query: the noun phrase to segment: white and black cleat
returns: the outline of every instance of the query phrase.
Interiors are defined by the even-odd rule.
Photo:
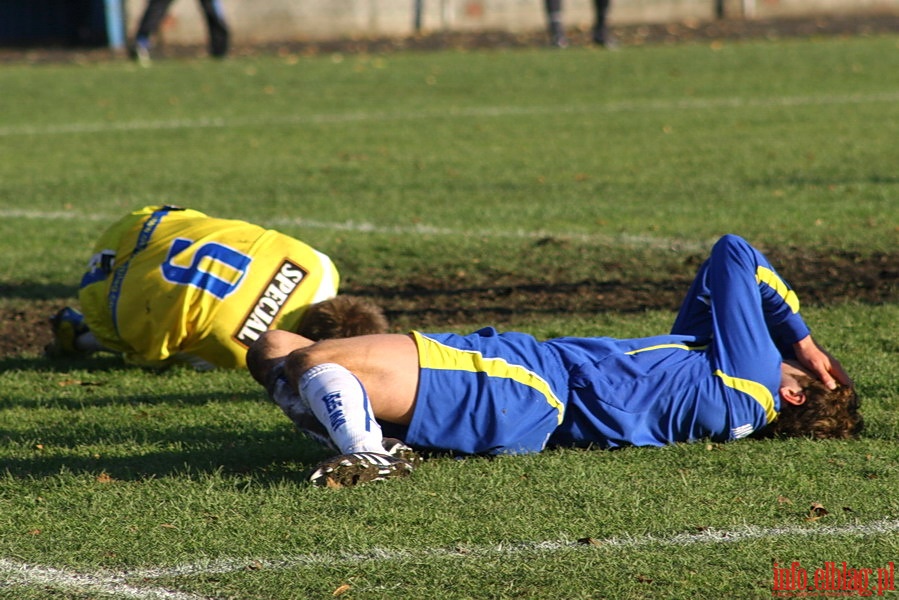
[[[403,459],[386,454],[371,452],[358,452],[333,457],[319,464],[310,475],[309,480],[313,485],[336,488],[353,486],[370,482],[409,476],[414,468],[412,464]]]
[[[422,457],[417,452],[407,445],[400,439],[386,437],[382,439],[382,444],[386,452],[391,456],[402,459],[412,465],[413,468],[417,468],[422,462]]]

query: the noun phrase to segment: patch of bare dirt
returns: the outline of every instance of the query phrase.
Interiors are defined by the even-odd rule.
[[[631,279],[591,279],[549,284],[527,279],[507,279],[500,286],[487,282],[465,286],[449,284],[424,274],[393,287],[351,285],[342,292],[368,297],[384,307],[395,330],[402,331],[412,328],[438,330],[475,323],[499,326],[531,317],[565,314],[588,317],[601,312],[637,312],[654,309],[675,311],[682,301],[700,257],[690,257],[683,262],[683,269],[663,280],[635,277]],[[899,253],[883,253],[866,256],[849,252],[835,252],[824,255],[793,250],[768,253],[772,263],[790,265],[778,270],[792,282],[804,305],[832,305],[847,302],[874,304],[899,302]],[[34,300],[20,306],[0,308],[0,358],[39,353],[50,340],[49,317],[65,304],[65,300]],[[597,272],[603,273],[602,265],[597,265]]]
[[[648,310],[678,310],[693,277],[700,257],[685,259],[682,272],[670,274],[666,280],[640,278],[605,280],[597,279],[548,284],[525,280],[497,285],[454,287],[425,279],[408,281],[395,288],[359,288],[343,291],[371,297],[384,307],[392,324],[402,331],[411,327],[427,330],[443,329],[458,324],[478,323],[500,325],[532,316],[563,314],[588,317],[600,312],[640,312]],[[789,264],[789,269],[780,269],[781,274],[793,284],[804,306],[834,305],[849,302],[876,304],[899,302],[899,253],[864,256],[850,252],[815,255],[794,250],[780,256],[776,253],[768,253],[774,264]],[[602,265],[597,265],[597,272],[603,273]]]

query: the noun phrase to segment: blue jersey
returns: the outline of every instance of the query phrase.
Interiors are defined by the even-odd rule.
[[[540,342],[523,333],[500,334],[489,328],[464,337],[452,334],[414,334],[419,349],[420,379],[416,407],[405,438],[410,445],[475,453],[536,452],[548,444],[614,447],[629,445],[659,445],[703,439],[722,441],[744,437],[770,423],[778,415],[781,363],[793,344],[809,334],[799,312],[798,298],[761,254],[737,236],[726,236],[717,243],[698,273],[669,335],[635,339],[591,338],[561,338]]]

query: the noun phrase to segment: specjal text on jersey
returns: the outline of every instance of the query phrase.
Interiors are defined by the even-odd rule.
[[[306,272],[293,262],[285,259],[274,276],[263,290],[250,312],[234,336],[235,340],[247,347],[259,338],[260,334],[266,331],[276,319],[283,307],[306,275]]]

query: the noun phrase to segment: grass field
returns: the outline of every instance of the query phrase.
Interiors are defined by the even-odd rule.
[[[871,571],[870,589],[892,595],[887,574],[899,555],[899,302],[895,286],[899,240],[899,36],[624,48],[622,52],[529,50],[239,58],[219,63],[175,59],[144,70],[123,62],[3,67],[0,74],[0,307],[10,312],[70,304],[94,239],[105,226],[132,208],[168,202],[274,227],[308,241],[336,259],[348,289],[397,289],[411,281],[446,285],[465,304],[465,290],[513,280],[551,288],[583,281],[663,281],[687,275],[718,235],[737,232],[778,257],[782,275],[803,273],[804,261],[852,257],[820,272],[863,286],[853,266],[880,259],[881,301],[850,293],[807,304],[804,312],[819,340],[841,357],[863,396],[866,432],[854,442],[758,441],[601,451],[555,450],[532,456],[429,460],[408,480],[341,490],[310,489],[302,475],[326,454],[299,436],[244,372],[140,371],[111,356],[51,363],[32,350],[0,357],[0,598],[273,599],[320,598],[771,598],[775,569],[798,562],[810,578],[828,562]],[[674,314],[661,306],[646,310],[511,311],[502,326],[546,337],[563,334],[633,336],[665,332]],[[461,318],[446,310],[446,329],[463,331],[489,324],[470,311]],[[415,326],[420,305],[393,312],[396,328]],[[862,596],[859,584],[836,591]],[[811,281],[792,281],[800,294]]]

